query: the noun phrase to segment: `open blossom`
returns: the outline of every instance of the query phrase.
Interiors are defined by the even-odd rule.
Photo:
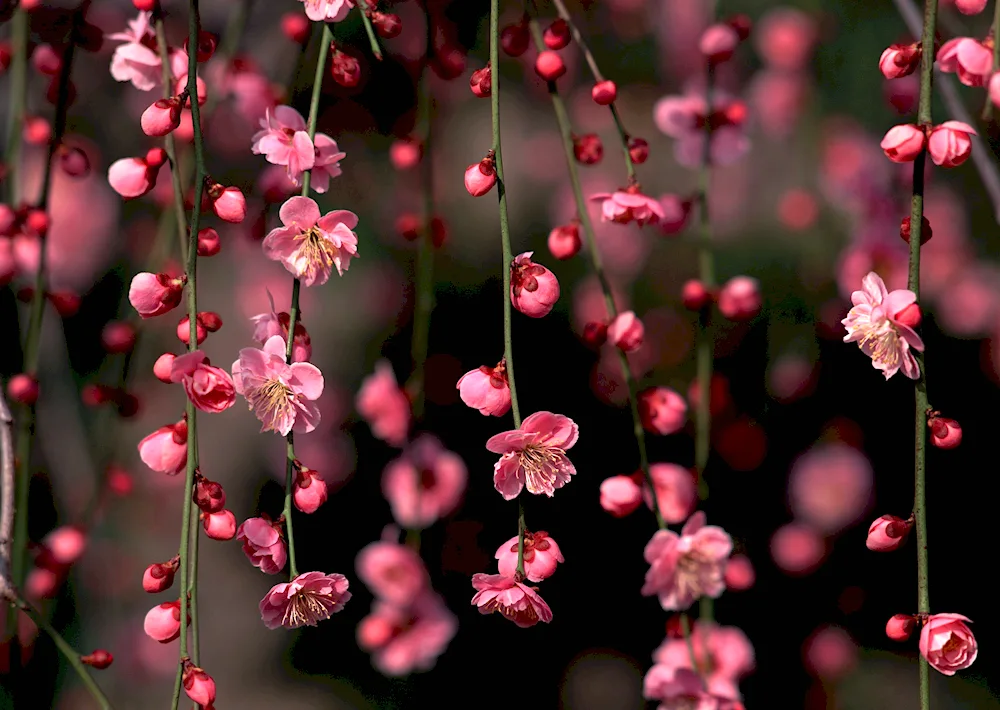
[[[602,221],[609,221],[621,224],[626,224],[634,222],[641,227],[647,224],[657,224],[665,217],[664,210],[660,202],[639,192],[638,186],[633,186],[611,193],[602,193],[591,195],[590,200],[601,202]]]
[[[942,44],[936,55],[936,60],[939,70],[948,73],[956,73],[961,83],[970,86],[976,87],[983,86],[993,72],[992,48],[986,46],[982,41],[969,37],[957,37]]]
[[[544,530],[533,533],[526,531],[524,539],[524,570],[526,578],[533,582],[540,582],[554,574],[558,564],[564,562],[559,546]],[[517,565],[519,538],[515,536],[500,546],[495,554],[500,574],[509,577],[515,577]]]
[[[135,20],[130,20],[126,31],[106,35],[107,39],[125,42],[116,48],[113,54],[110,71],[113,78],[118,81],[131,81],[135,88],[144,91],[152,90],[159,84],[161,77],[161,61],[155,45],[155,35],[151,27],[151,12],[140,12]]]
[[[299,184],[304,171],[311,170],[315,162],[315,149],[307,131],[306,121],[299,112],[289,106],[282,105],[266,111],[265,117],[260,120],[261,130],[253,136],[252,153],[259,155],[263,154],[269,163],[285,166],[289,177],[295,184]]]
[[[745,130],[747,105],[720,92],[714,92],[711,111],[708,110],[704,96],[696,95],[668,96],[661,99],[654,105],[654,122],[659,130],[666,135],[675,139],[675,156],[678,162],[687,167],[697,167],[703,161],[703,148],[707,135],[706,124],[711,125],[710,159],[714,165],[727,165],[736,162],[749,150],[750,145]]]
[[[211,365],[208,359],[202,351],[196,350],[173,359],[171,366],[170,381],[182,383],[186,393],[195,406],[202,411],[213,413],[223,412],[234,404],[236,391],[233,380],[225,370]]]
[[[253,338],[257,343],[263,346],[270,337],[278,335],[284,338],[287,342],[290,317],[287,312],[275,313],[274,301],[269,291],[268,297],[271,308],[269,312],[256,315],[250,319],[254,326]],[[309,361],[312,353],[311,339],[300,319],[295,324],[291,362]]]
[[[854,306],[842,322],[848,331],[843,342],[857,342],[864,353],[872,358],[873,367],[882,370],[886,379],[902,370],[904,375],[912,379],[919,379],[919,367],[910,349],[923,352],[924,346],[923,341],[912,328],[900,319],[900,315],[916,302],[916,295],[911,291],[902,289],[888,292],[882,278],[872,271],[863,278],[863,289],[852,293],[852,302]]]
[[[742,704],[733,697],[721,696],[706,690],[699,674],[688,668],[659,665],[653,665],[644,680],[643,697],[660,701],[659,710],[742,710]]]
[[[753,670],[755,665],[754,650],[745,633],[740,628],[719,626],[711,622],[695,621],[691,633],[691,645],[699,669],[704,669],[707,688],[710,693],[724,697],[739,698],[738,682]],[[687,643],[683,638],[668,638],[653,654],[655,664],[674,669],[684,668],[693,670],[691,658]],[[651,669],[643,686],[650,686],[650,676],[654,675]]]
[[[325,574],[316,570],[298,575],[289,582],[275,585],[260,602],[259,609],[264,623],[270,630],[282,627],[292,629],[305,625],[314,626],[341,610],[351,597],[348,579],[340,574]]]
[[[732,539],[721,527],[705,525],[705,514],[699,510],[686,522],[680,535],[668,530],[658,530],[644,549],[644,557],[650,565],[641,592],[644,596],[657,595],[663,608],[667,610],[685,610],[702,596],[717,598],[725,589],[724,572],[727,560],[732,550]]]
[[[505,361],[501,360],[494,368],[485,365],[464,374],[458,381],[456,386],[463,402],[468,406],[478,410],[482,415],[502,416],[511,408],[511,396],[507,378]]]
[[[357,235],[351,230],[358,225],[358,217],[348,210],[335,210],[321,216],[317,203],[308,197],[293,196],[280,207],[279,216],[284,226],[276,228],[265,237],[262,245],[265,257],[279,262],[306,286],[321,285],[327,281],[334,266],[340,275],[349,268],[350,259],[357,256]]]
[[[252,564],[266,574],[279,574],[284,567],[287,560],[287,551],[281,532],[280,525],[265,517],[253,517],[243,522],[236,531],[236,536],[243,546],[243,552]]]
[[[276,335],[269,338],[262,349],[246,348],[240,350],[240,357],[233,365],[233,377],[237,392],[245,397],[250,408],[262,423],[261,433],[270,430],[285,436],[291,431],[306,433],[314,430],[320,421],[320,412],[314,401],[321,396],[324,388],[324,379],[319,369],[310,363],[298,362],[287,364],[285,357],[286,344],[281,336]]]
[[[943,674],[949,676],[972,665],[978,654],[978,646],[975,637],[965,622],[971,623],[970,619],[960,614],[943,613],[930,615],[921,630],[919,645],[919,650],[930,665]]]
[[[420,556],[412,547],[389,541],[378,541],[368,545],[357,554],[356,565],[358,576],[377,598],[397,605],[404,606],[419,596],[429,585],[428,574]]]
[[[357,632],[358,646],[372,654],[373,665],[383,674],[394,677],[406,675],[414,671],[430,670],[456,633],[458,628],[457,618],[448,609],[438,594],[427,589],[414,601],[404,606],[378,601],[373,605],[371,613],[360,622]]]
[[[311,184],[314,191],[321,194],[327,192],[331,178],[339,176],[342,172],[339,161],[346,157],[346,153],[340,150],[336,141],[325,134],[317,133],[314,137],[315,154],[314,165],[311,175]]]
[[[375,372],[364,379],[356,398],[356,406],[359,413],[368,423],[374,435],[393,446],[401,447],[405,443],[410,423],[411,415],[410,403],[406,395],[399,387],[390,363],[381,359],[375,366]]]
[[[465,491],[468,475],[466,466],[461,457],[443,447],[437,438],[429,434],[422,434],[411,443],[400,457],[389,463],[384,470],[382,480],[382,493],[391,505],[393,517],[398,524],[408,529],[424,529],[457,509]]]
[[[520,429],[504,432],[491,437],[485,446],[488,450],[502,455],[495,465],[494,481],[495,487],[507,501],[515,498],[525,486],[531,494],[544,494],[551,497],[556,489],[565,485],[576,472],[576,468],[564,453],[576,443],[579,433],[577,425],[568,417],[541,410],[529,416],[522,423]]]
[[[497,611],[520,627],[525,628],[531,627],[539,622],[550,623],[553,617],[551,609],[534,588],[515,581],[512,577],[476,573],[472,579],[472,583],[477,592],[474,596],[471,603],[478,606],[480,613],[487,614]]]
[[[314,22],[337,22],[343,20],[355,5],[354,0],[302,0],[305,5],[305,12],[307,17]]]

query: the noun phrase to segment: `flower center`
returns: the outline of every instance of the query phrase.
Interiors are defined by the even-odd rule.
[[[306,261],[311,269],[317,269],[328,270],[332,268],[335,249],[331,243],[324,237],[318,228],[314,226],[307,231],[299,234],[295,239],[302,241],[298,254]]]
[[[335,606],[331,599],[306,592],[301,592],[294,595],[286,608],[282,624],[287,627],[295,627],[303,625],[314,625],[319,621],[330,617]]]
[[[551,482],[555,477],[555,469],[559,462],[566,459],[565,451],[560,448],[528,443],[520,453],[520,464],[525,473],[526,483],[529,491],[533,492],[544,489],[545,482]]]
[[[693,598],[700,598],[704,593],[702,581],[706,576],[710,579],[720,577],[719,572],[705,555],[697,551],[690,551],[679,558],[677,565],[677,583],[679,596],[689,596]]]
[[[945,655],[951,655],[962,648],[962,642],[954,633],[950,633],[948,639],[943,646],[942,650]]]
[[[865,351],[870,351],[870,355],[873,361],[884,365],[888,367],[892,367],[898,364],[900,356],[900,337],[887,318],[882,314],[873,312],[871,322],[859,344]]]
[[[291,401],[293,394],[290,388],[279,380],[270,379],[247,396],[249,409],[258,411],[262,422],[275,422],[289,415],[292,408]]]

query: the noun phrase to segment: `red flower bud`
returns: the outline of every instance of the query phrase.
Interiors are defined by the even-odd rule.
[[[535,62],[535,72],[542,78],[547,81],[554,81],[566,73],[566,68],[565,64],[559,55],[555,51],[547,50],[539,53]]]
[[[571,42],[571,35],[568,23],[564,20],[560,18],[553,21],[543,32],[543,40],[546,46],[551,50],[557,50],[565,47]]]

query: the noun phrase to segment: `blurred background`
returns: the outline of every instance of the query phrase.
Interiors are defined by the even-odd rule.
[[[317,126],[348,154],[320,207],[358,213],[359,257],[344,276],[301,294],[315,362],[326,376],[321,429],[297,440],[299,458],[327,480],[331,498],[316,514],[296,516],[299,568],[346,574],[354,596],[343,611],[314,629],[269,631],[259,620],[258,601],[276,581],[248,565],[237,542],[201,541],[200,604],[202,662],[217,681],[219,708],[535,707],[614,710],[644,707],[640,684],[669,621],[655,598],[641,597],[644,546],[656,527],[646,507],[617,520],[598,504],[601,481],[639,467],[622,380],[612,350],[592,351],[580,339],[584,323],[603,311],[585,254],[561,263],[548,254],[546,236],[574,212],[557,126],[531,50],[518,60],[502,56],[499,70],[504,154],[514,252],[530,251],[559,277],[563,295],[552,314],[538,321],[514,314],[514,351],[521,411],[553,410],[574,418],[582,435],[570,454],[579,474],[553,498],[526,499],[527,526],[556,538],[567,561],[539,590],[554,611],[553,623],[524,630],[470,606],[472,573],[495,571],[495,548],[517,532],[516,507],[495,492],[486,438],[509,427],[509,420],[484,417],[460,403],[455,383],[464,372],[502,357],[501,259],[496,201],[469,197],[461,174],[491,146],[489,105],[469,92],[468,76],[488,60],[488,1],[431,2],[442,40],[465,55],[462,73],[451,81],[431,73],[433,195],[448,236],[434,254],[435,304],[430,330],[425,416],[420,425],[464,458],[470,477],[460,509],[422,534],[420,549],[434,585],[458,620],[458,632],[431,671],[386,679],[357,645],[356,629],[373,600],[355,573],[355,556],[393,521],[381,488],[382,469],[401,452],[374,438],[353,405],[361,381],[385,358],[403,383],[410,375],[415,245],[399,235],[396,218],[421,207],[421,169],[395,170],[389,147],[417,131],[416,99],[426,34],[424,8],[413,0],[387,5],[402,18],[403,34],[384,43],[386,61],[373,62],[357,12],[334,28],[341,48],[360,59],[362,79],[354,89],[325,81]],[[916,644],[888,641],[884,621],[917,606],[914,542],[891,554],[871,553],[864,544],[868,523],[883,512],[908,517],[912,504],[912,385],[899,376],[885,383],[839,325],[865,272],[876,269],[892,289],[905,286],[906,247],[897,230],[908,209],[910,167],[891,164],[877,146],[883,133],[915,112],[916,81],[884,82],[877,58],[890,43],[910,40],[892,2],[719,0],[717,17],[745,13],[755,22],[752,36],[719,72],[720,87],[748,102],[750,153],[712,175],[710,202],[720,280],[743,274],[760,279],[765,309],[748,324],[719,323],[708,522],[725,527],[757,572],[752,588],[724,593],[715,606],[718,622],[742,628],[754,645],[757,669],[741,683],[747,708],[905,709],[917,706]],[[152,378],[151,365],[163,351],[179,352],[173,314],[143,322],[128,368],[139,410],[130,416],[83,403],[88,384],[118,385],[124,356],[108,356],[100,336],[106,323],[132,316],[124,293],[156,244],[159,214],[170,201],[169,174],[143,199],[125,202],[106,185],[107,165],[158,144],[141,134],[138,118],[153,97],[109,76],[111,41],[99,51],[78,53],[66,140],[86,152],[93,170],[85,179],[54,172],[49,250],[52,288],[82,296],[74,315],[45,314],[29,528],[35,543],[60,524],[85,525],[88,548],[44,611],[77,649],[107,648],[116,662],[97,678],[118,708],[164,707],[172,690],[178,647],[149,640],[141,626],[148,608],[172,596],[144,594],[139,581],[147,564],[168,560],[178,549],[182,479],[152,473],[139,460],[135,444],[154,429],[181,418],[184,395]],[[968,615],[982,651],[974,665],[953,678],[932,674],[935,709],[1000,708],[1000,637],[989,547],[998,484],[992,438],[1000,423],[1000,278],[996,213],[971,162],[955,170],[930,170],[926,207],[935,235],[924,251],[924,325],[931,404],[965,429],[961,448],[928,453],[931,610]],[[222,234],[222,253],[199,264],[199,302],[226,323],[201,346],[223,368],[252,342],[251,316],[288,305],[291,279],[280,265],[263,259],[259,243],[278,217],[263,201],[263,159],[248,150],[263,111],[232,78],[233,59],[247,83],[264,78],[278,97],[306,114],[317,46],[302,47],[280,31],[281,17],[303,7],[294,1],[202,0],[203,25],[235,53],[220,52],[204,70],[215,106],[206,122],[210,174],[248,194],[249,218],[238,227],[210,221]],[[697,173],[676,163],[672,143],[653,123],[654,102],[704,83],[697,38],[713,14],[709,0],[567,2],[606,76],[618,82],[618,107],[628,131],[649,141],[650,157],[637,171],[645,194],[693,196]],[[599,245],[620,296],[647,324],[646,344],[631,357],[643,385],[662,384],[686,394],[694,376],[694,318],[680,305],[680,286],[697,272],[696,232],[597,224]],[[201,471],[223,485],[237,519],[281,511],[284,445],[240,405],[220,415],[200,416]],[[34,641],[26,667],[1,676],[0,708],[85,709],[93,703],[44,634]],[[569,71],[559,82],[577,133],[599,133],[606,151],[600,164],[579,166],[587,195],[626,184],[611,114],[590,99],[591,79],[574,43],[561,52]],[[25,275],[0,288],[0,375],[21,372]],[[24,194],[37,190],[45,154],[45,128],[27,121],[23,160]],[[650,438],[651,460],[693,465],[692,426],[677,435]],[[105,33],[119,32],[136,13],[126,0],[101,0],[86,16]],[[987,36],[990,13],[965,18],[942,1],[942,36]],[[46,77],[29,64],[28,112],[51,122]],[[186,3],[164,1],[170,44],[181,45],[186,32]],[[962,87],[967,106],[978,116],[985,92]],[[9,76],[0,73],[0,111],[6,120]],[[505,2],[502,24],[518,21],[522,6]],[[44,3],[37,17],[71,3]]]

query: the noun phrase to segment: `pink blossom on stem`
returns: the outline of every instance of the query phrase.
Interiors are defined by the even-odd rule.
[[[960,424],[956,420],[943,417],[936,413],[932,413],[927,422],[928,426],[931,430],[930,442],[936,447],[942,449],[952,449],[957,447],[962,442],[962,429]]]
[[[987,0],[955,0],[955,6],[962,14],[969,15],[975,15],[981,13],[985,8],[987,4]]]
[[[966,123],[956,121],[947,121],[932,128],[927,140],[927,150],[935,164],[942,167],[957,167],[966,161],[971,153],[972,146],[970,136],[976,135],[976,131]]]
[[[243,551],[250,563],[266,574],[279,574],[287,561],[287,552],[285,543],[282,537],[280,525],[263,516],[246,519],[236,531],[236,537],[242,544]]]
[[[316,151],[307,131],[306,121],[299,112],[289,106],[282,105],[268,111],[260,121],[261,130],[252,137],[253,142],[251,152],[258,155],[263,154],[269,163],[286,167],[288,175],[294,184],[299,185],[304,171],[311,170],[315,163],[315,155]]]
[[[677,668],[659,664],[653,666],[645,677],[643,691],[646,698],[660,700],[659,710],[742,710],[743,705],[731,698],[721,697],[706,691],[702,679],[698,673],[687,668]]]
[[[886,379],[902,370],[903,374],[914,380],[919,379],[919,367],[911,349],[922,352],[925,346],[919,335],[909,326],[899,320],[899,316],[907,307],[916,302],[916,296],[912,291],[900,289],[888,292],[884,282],[875,272],[869,272],[863,279],[863,289],[852,292],[853,307],[842,322],[848,332],[843,342],[858,342],[862,351],[871,358],[873,367],[882,371]]]
[[[115,49],[112,58],[110,69],[112,77],[117,81],[130,81],[138,90],[149,91],[158,86],[161,78],[161,61],[155,45],[155,35],[151,27],[151,12],[140,12],[136,19],[128,21],[128,29],[122,32],[107,34],[106,39],[124,42]]]
[[[263,349],[249,348],[240,349],[240,358],[233,364],[233,379],[236,391],[247,399],[248,406],[262,423],[261,432],[274,431],[285,437],[290,431],[306,433],[314,430],[320,421],[320,411],[314,402],[321,396],[324,388],[324,378],[319,369],[310,363],[296,362],[289,365],[285,359],[285,339],[275,334],[265,342]]]
[[[531,532],[525,530],[523,558],[525,577],[532,582],[540,582],[554,574],[558,564],[564,562],[559,546],[545,531]],[[506,577],[516,578],[519,538],[515,536],[499,547],[495,554],[498,564],[499,573]]]
[[[160,315],[171,310],[179,305],[182,297],[184,280],[179,278],[173,278],[164,273],[155,274],[147,272],[142,272],[135,275],[130,285],[129,294],[129,301],[143,319]]]
[[[494,483],[497,490],[507,501],[517,497],[525,486],[531,494],[544,494],[552,498],[555,490],[565,485],[577,470],[564,453],[576,443],[579,433],[577,425],[569,417],[542,410],[529,416],[522,423],[520,429],[504,432],[491,437],[485,446],[488,450],[502,455],[494,467]]]
[[[883,51],[879,61],[879,68],[886,79],[902,78],[911,74],[918,68],[922,55],[922,50],[920,42],[907,45],[894,44]]]
[[[378,601],[373,605],[371,613],[360,622],[357,631],[357,639],[360,647],[371,653],[374,666],[383,674],[394,677],[431,669],[459,628],[457,619],[444,604],[440,596],[427,589],[416,599],[404,606]]]
[[[327,484],[317,471],[299,465],[293,487],[293,501],[296,508],[305,514],[311,514],[317,511],[326,501],[328,497],[328,491]]]
[[[307,17],[314,22],[338,22],[345,19],[350,10],[356,6],[354,0],[302,0],[305,5],[305,12]]]
[[[229,510],[224,510],[212,513],[204,512],[200,513],[204,531],[209,538],[220,541],[227,541],[233,539],[236,534],[237,525],[235,516],[233,512]]]
[[[406,394],[400,389],[390,363],[381,359],[375,366],[375,372],[364,379],[356,398],[356,406],[359,413],[368,423],[374,435],[393,446],[400,447],[405,443],[411,420],[411,406]]]
[[[459,391],[462,402],[484,415],[503,416],[511,408],[511,396],[506,374],[505,360],[501,360],[495,367],[484,366],[466,373],[458,380],[456,387]]]
[[[429,585],[429,578],[420,555],[411,547],[388,541],[380,541],[369,544],[359,552],[356,561],[356,568],[358,576],[377,598],[399,606],[405,606],[418,597]]]
[[[149,106],[143,113],[141,117],[141,128],[146,135],[156,137],[166,136],[174,130],[179,127],[181,118],[181,102],[176,96],[168,99],[159,99]]]
[[[892,515],[882,515],[871,524],[866,542],[868,549],[881,552],[892,551],[899,548],[905,541],[912,527],[912,522]]]
[[[686,641],[682,638],[668,638],[653,654],[654,663],[667,668],[699,670],[705,672],[704,679],[709,693],[724,697],[739,698],[738,682],[752,672],[755,666],[754,649],[745,633],[737,627],[721,626],[710,622],[696,621],[692,627],[690,639],[698,669],[693,668],[691,657]],[[646,682],[643,687],[652,690],[649,686],[654,684]],[[651,671],[646,677],[655,676]]]
[[[659,510],[667,524],[678,524],[687,519],[695,506],[697,495],[694,478],[690,471],[676,464],[666,463],[654,463],[649,466],[649,474],[653,481]],[[648,486],[643,484],[643,497],[647,505],[652,509],[652,494]]]
[[[189,398],[199,410],[211,413],[219,413],[231,407],[235,402],[236,391],[233,380],[225,370],[211,365],[208,359],[200,349],[175,358],[171,365],[171,382],[181,382]]]
[[[159,166],[151,166],[144,158],[133,157],[118,160],[110,165],[108,171],[108,181],[110,185],[118,194],[127,199],[136,198],[144,195],[151,191],[155,184]]]
[[[143,627],[147,636],[161,643],[167,643],[179,637],[180,631],[180,600],[165,602],[151,608],[146,614]]]
[[[729,320],[740,322],[750,320],[759,314],[762,306],[759,280],[746,276],[737,276],[726,282],[719,291],[717,302],[721,314]]]
[[[681,430],[685,425],[687,416],[687,404],[684,398],[674,390],[666,387],[651,387],[639,393],[638,398],[638,404],[640,419],[645,430],[662,435],[672,434]]]
[[[322,194],[328,191],[330,179],[343,174],[338,161],[346,157],[346,153],[340,150],[335,140],[322,133],[317,133],[314,137],[315,155],[313,168],[311,172],[311,187],[316,192]]]
[[[161,427],[141,440],[138,445],[138,450],[142,461],[152,470],[169,475],[176,475],[185,469],[187,457],[187,428],[185,420],[181,420],[175,424]]]
[[[510,295],[512,303],[518,311],[530,317],[537,318],[543,317],[551,311],[560,295],[559,282],[555,275],[545,267],[530,260],[533,252],[525,252],[516,256],[511,266],[511,288]]]
[[[276,313],[273,298],[268,290],[268,298],[271,308],[270,312],[256,315],[251,318],[254,328],[253,339],[262,346],[272,336],[279,335],[287,341],[290,322],[290,315],[286,312]],[[312,355],[311,338],[302,322],[299,318],[295,325],[292,354],[292,362],[308,361]]]
[[[240,224],[246,218],[247,209],[245,197],[240,189],[234,186],[224,186],[220,184],[212,184],[207,188],[206,193],[210,201],[213,212],[221,219],[229,223]]]
[[[382,480],[382,493],[391,505],[393,517],[398,524],[408,529],[423,529],[455,511],[461,502],[467,483],[467,469],[461,457],[443,447],[436,437],[429,434],[421,434],[407,447],[402,456],[389,463],[384,470]]]
[[[746,104],[721,92],[714,92],[711,111],[707,108],[705,96],[693,94],[663,97],[654,105],[654,122],[659,130],[666,135],[675,139],[674,151],[676,160],[686,167],[698,167],[703,159],[703,148],[707,135],[706,124],[711,125],[710,142],[710,158],[713,165],[728,165],[736,162],[749,151],[750,145],[745,129],[747,114]]]
[[[348,579],[340,574],[325,574],[316,570],[298,575],[289,582],[276,585],[261,600],[259,607],[263,622],[270,629],[284,628],[293,629],[305,625],[314,626],[341,610],[351,597]]]
[[[188,661],[185,665],[182,678],[182,683],[187,696],[202,708],[212,708],[216,697],[216,686],[213,678],[201,668],[194,666]]]
[[[512,577],[476,573],[472,579],[472,583],[477,592],[470,603],[477,605],[481,614],[488,614],[497,611],[523,629],[533,626],[539,622],[550,623],[553,617],[551,609],[534,588],[515,581]]]
[[[948,73],[956,73],[962,84],[975,87],[983,86],[993,72],[992,48],[985,45],[982,41],[968,37],[957,37],[942,44],[935,57],[939,70]]]
[[[493,187],[496,184],[497,176],[492,155],[488,155],[479,162],[468,166],[465,172],[464,179],[465,186],[470,195],[477,197],[487,194]]]
[[[165,563],[155,563],[148,566],[144,571],[142,583],[144,591],[148,593],[158,593],[164,591],[172,586],[179,563],[179,556]]]
[[[892,161],[898,163],[912,162],[924,149],[926,142],[925,132],[918,126],[911,124],[896,125],[888,131],[883,138],[880,145],[886,156]]]
[[[624,517],[632,513],[642,503],[643,495],[642,489],[632,476],[617,475],[605,479],[600,486],[600,503],[602,508],[616,517]]]
[[[897,641],[905,641],[909,639],[914,631],[917,627],[917,618],[912,615],[902,614],[896,614],[891,617],[886,625],[886,635],[891,639]]]
[[[306,286],[325,284],[335,266],[340,276],[349,268],[350,259],[357,256],[357,236],[352,230],[358,225],[358,217],[348,210],[335,210],[321,216],[319,208],[315,201],[307,197],[293,196],[282,205],[279,215],[284,226],[276,228],[268,234],[263,243],[264,255],[271,260],[278,261]]]
[[[641,227],[647,224],[657,224],[665,215],[662,205],[658,201],[639,192],[639,188],[633,185],[627,188],[610,193],[599,193],[591,196],[590,200],[601,202],[602,221],[610,221],[619,224],[626,224],[634,222]]]
[[[970,619],[960,614],[944,613],[930,615],[924,623],[920,636],[919,645],[920,652],[931,666],[943,674],[949,676],[972,665],[978,654],[978,647],[975,637],[965,622],[971,623]]]
[[[626,311],[621,313],[608,325],[607,338],[610,343],[627,353],[634,352],[642,346],[644,339],[645,329],[641,320],[635,315],[634,311]]]
[[[658,595],[662,608],[666,610],[685,610],[702,596],[717,598],[725,590],[724,573],[726,562],[732,550],[732,539],[721,527],[705,525],[705,514],[699,510],[686,522],[680,535],[668,530],[658,530],[644,549],[644,557],[650,565],[641,592],[644,596]]]

